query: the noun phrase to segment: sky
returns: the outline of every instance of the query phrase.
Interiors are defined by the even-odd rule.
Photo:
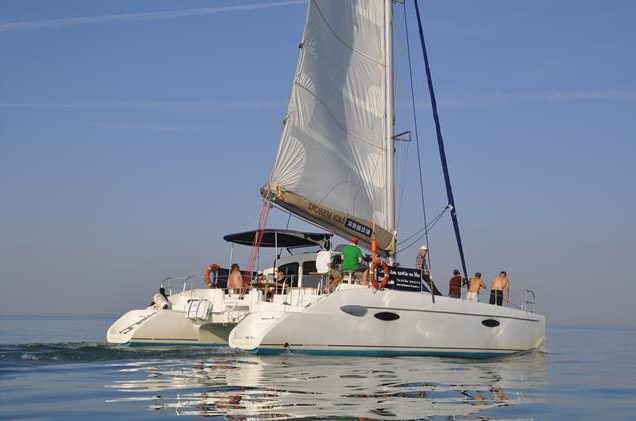
[[[267,181],[277,148],[304,24],[306,1],[230,0],[0,0],[0,101],[1,217],[0,314],[118,314],[145,306],[163,278],[201,272],[210,263],[228,264],[231,250],[222,235],[256,228],[260,211],[259,187]],[[483,273],[488,283],[500,269],[508,271],[513,299],[521,300],[524,288],[537,292],[537,308],[552,326],[636,327],[632,300],[636,293],[633,270],[636,196],[636,53],[636,3],[630,0],[605,2],[578,0],[518,2],[422,1],[420,5],[468,268]],[[428,217],[444,209],[446,199],[411,1],[407,1],[418,121]],[[397,144],[400,237],[404,239],[423,225],[414,144]],[[444,292],[453,269],[461,267],[448,214],[429,233],[432,273]],[[396,69],[396,131],[413,130],[405,60],[400,59]],[[272,212],[268,227],[306,229],[305,225],[281,212]],[[403,9],[396,5],[396,39],[404,41]],[[404,267],[413,263],[418,244],[397,256]],[[249,249],[235,249],[234,259],[246,266]],[[400,42],[395,51],[402,57],[406,47]]]

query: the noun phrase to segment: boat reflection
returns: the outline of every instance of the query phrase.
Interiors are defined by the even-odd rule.
[[[498,408],[536,403],[539,399],[534,392],[545,380],[545,357],[540,351],[488,361],[475,361],[435,358],[400,357],[396,358],[311,357],[295,355],[264,357],[240,354],[217,356],[204,360],[156,361],[119,368],[120,374],[127,377],[109,387],[129,395],[109,402],[138,401],[146,399],[147,409],[170,411],[177,415],[212,416],[230,420],[308,418],[323,418],[408,419],[436,416],[469,417],[477,412],[482,416],[495,416]]]

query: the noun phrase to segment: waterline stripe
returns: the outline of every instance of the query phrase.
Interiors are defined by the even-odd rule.
[[[363,349],[373,349],[377,350],[388,349],[397,350],[401,349],[418,350],[438,350],[461,351],[473,352],[476,351],[500,353],[520,352],[529,350],[527,349],[516,349],[500,348],[496,349],[490,348],[482,348],[460,347],[456,348],[452,347],[432,347],[410,346],[393,346],[371,345],[322,344],[318,345],[294,344],[288,344],[287,348],[284,344],[262,344],[258,347],[284,347],[284,350],[288,348],[294,347],[304,348],[318,350],[333,350],[333,348],[345,348],[354,349],[358,348]]]

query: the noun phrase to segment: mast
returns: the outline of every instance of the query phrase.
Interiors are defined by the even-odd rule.
[[[424,60],[427,79],[436,131],[440,156],[446,187],[448,202],[450,206],[450,211],[460,256],[464,277],[468,280],[466,265],[455,206],[450,180],[444,145],[438,113],[436,99],[433,86],[432,79],[425,43],[419,9],[418,0],[414,0],[421,44]]]
[[[395,196],[394,171],[393,120],[394,97],[393,88],[393,72],[392,39],[393,24],[392,13],[392,4],[393,0],[385,0],[385,45],[386,67],[386,130],[385,137],[387,153],[386,168],[387,191],[386,201],[388,229],[395,235]]]

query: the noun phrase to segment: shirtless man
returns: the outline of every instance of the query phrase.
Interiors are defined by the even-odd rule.
[[[235,263],[231,265],[230,273],[229,274],[227,284],[227,289],[232,290],[240,291],[243,287],[243,279],[241,274],[239,265]]]
[[[478,302],[478,295],[481,288],[485,289],[487,288],[485,284],[481,278],[481,272],[476,272],[474,276],[469,280],[468,290],[466,300],[471,301]]]
[[[504,294],[504,291],[506,295],[505,299],[507,304],[509,301],[509,283],[506,271],[501,271],[493,280],[491,286],[490,304],[495,304],[501,307],[502,303]]]

